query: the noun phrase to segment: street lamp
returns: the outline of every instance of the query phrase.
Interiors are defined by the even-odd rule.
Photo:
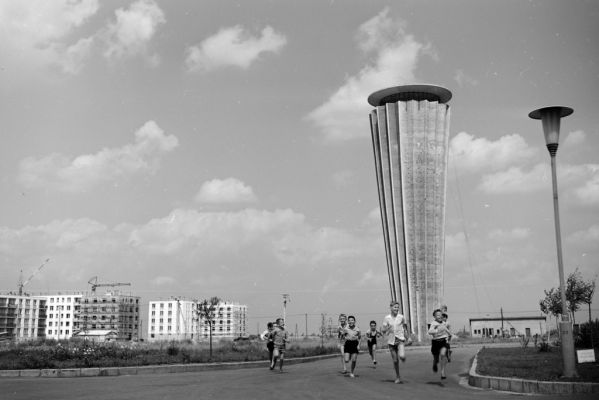
[[[566,377],[573,377],[577,376],[575,361],[573,334],[573,329],[567,311],[566,295],[563,264],[559,211],[557,183],[556,168],[556,155],[559,141],[560,125],[561,118],[565,117],[573,113],[573,109],[561,106],[551,106],[538,109],[529,113],[529,117],[533,119],[541,119],[547,147],[550,154],[552,175],[554,212],[559,276],[561,301],[562,305],[561,322],[559,323],[561,340],[563,364],[563,375]]]
[[[287,303],[291,301],[290,299],[290,295],[288,294],[282,294],[283,298],[283,320],[286,324],[286,307]]]

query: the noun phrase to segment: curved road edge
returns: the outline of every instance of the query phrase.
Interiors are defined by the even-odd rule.
[[[37,377],[50,378],[55,377],[60,378],[108,376],[138,375],[168,373],[197,372],[217,369],[221,370],[230,369],[258,368],[267,367],[269,362],[267,359],[262,361],[233,362],[211,363],[183,364],[172,364],[143,366],[113,367],[79,368],[61,369],[38,369],[16,370],[0,370],[0,377]],[[309,357],[286,359],[284,365],[290,365],[321,360],[338,356],[338,354],[330,354]]]
[[[475,387],[520,393],[555,394],[599,393],[599,383],[587,382],[561,382],[541,381],[502,377],[489,376],[481,375],[476,372],[478,351],[474,358],[470,369],[468,379],[468,384]]]

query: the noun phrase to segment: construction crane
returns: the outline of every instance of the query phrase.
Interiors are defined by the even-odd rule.
[[[91,293],[95,293],[97,287],[106,287],[127,286],[131,286],[131,283],[97,283],[98,276],[97,278],[97,276],[92,278],[87,282],[91,285]]]
[[[23,280],[23,273],[22,269],[21,271],[18,284],[18,293],[19,295],[23,295],[23,290],[24,286],[28,284],[31,280],[50,260],[48,257],[27,279],[28,280]]]

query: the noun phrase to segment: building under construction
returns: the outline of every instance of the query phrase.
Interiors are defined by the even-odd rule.
[[[90,294],[85,295],[78,299],[80,303],[75,305],[74,331],[86,336],[89,331],[100,330],[110,330],[117,333],[117,340],[132,340],[137,341],[140,337],[140,297],[136,296],[123,294],[118,290],[110,290],[98,295],[95,291]]]
[[[0,295],[0,340],[23,341],[38,338],[45,338],[46,333],[46,298],[39,296],[20,295],[11,293],[4,295]]]

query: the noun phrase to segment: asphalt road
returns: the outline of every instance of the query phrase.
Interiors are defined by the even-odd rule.
[[[478,399],[513,399],[524,395],[468,387],[465,382],[471,359],[477,351],[476,347],[455,348],[452,361],[448,366],[448,379],[441,381],[440,376],[432,372],[432,358],[427,349],[410,348],[407,352],[407,362],[399,366],[404,384],[393,384],[394,376],[390,357],[385,350],[377,354],[378,364],[375,370],[367,353],[360,353],[354,379],[340,373],[342,367],[339,358],[286,366],[283,373],[263,368],[149,375],[81,378],[0,378],[0,400],[93,400],[108,399],[113,400],[130,399],[141,400],[192,399],[196,400],[211,399],[258,399],[262,400],[307,399],[345,400],[360,399],[425,399],[429,400]],[[566,399],[575,397],[563,396],[534,395],[534,399]],[[575,399],[595,399],[590,395],[577,395]]]

